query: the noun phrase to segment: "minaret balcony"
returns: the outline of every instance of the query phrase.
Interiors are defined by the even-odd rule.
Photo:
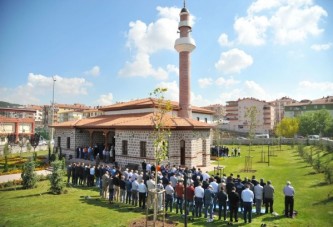
[[[194,39],[193,39],[190,37],[180,37],[182,38],[178,38],[175,42],[174,48],[178,51],[176,52],[183,52],[187,51],[188,52],[192,52],[196,47]]]
[[[180,21],[178,27],[178,28],[183,27],[187,27],[191,28],[192,27],[192,23],[191,25],[190,21],[186,20],[182,21]]]

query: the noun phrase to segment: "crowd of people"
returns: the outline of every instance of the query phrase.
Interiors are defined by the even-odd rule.
[[[264,179],[257,180],[255,176],[250,179],[246,177],[242,179],[238,174],[235,178],[232,173],[229,176],[217,174],[213,176],[194,167],[191,169],[167,165],[155,166],[145,162],[142,162],[140,171],[126,168],[122,170],[120,167],[105,165],[89,165],[82,163],[72,163],[67,168],[68,183],[78,186],[99,187],[101,197],[108,200],[110,204],[116,202],[130,204],[137,207],[152,209],[154,197],[153,188],[160,192],[165,191],[165,198],[162,192],[158,194],[158,209],[161,210],[165,209],[167,213],[175,210],[176,214],[184,215],[185,213],[193,218],[199,218],[203,216],[207,218],[207,222],[213,222],[215,213],[219,220],[228,221],[227,212],[229,212],[229,224],[239,221],[238,214],[242,212],[244,223],[252,223],[252,207],[255,207],[255,213],[260,216],[263,203],[265,208],[264,213],[274,213],[274,195],[275,190],[271,181],[264,182]],[[293,199],[295,191],[288,181],[283,191],[285,195],[285,215],[288,217],[293,217]],[[186,181],[189,171],[191,178]],[[183,209],[187,206],[187,210]]]

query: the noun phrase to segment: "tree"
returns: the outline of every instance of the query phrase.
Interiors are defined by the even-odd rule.
[[[23,181],[23,188],[28,189],[33,188],[36,186],[37,180],[37,176],[35,172],[34,173],[35,167],[35,162],[31,160],[29,160],[29,161],[25,163],[23,167],[23,171],[21,175],[21,177]]]
[[[326,135],[330,135],[333,131],[333,122],[332,124],[333,119],[329,112],[326,110],[318,110],[320,111],[313,112],[309,112],[304,114],[299,117],[299,133],[305,136],[315,134],[322,135],[320,136]]]
[[[152,119],[154,126],[154,130],[152,134],[154,146],[154,150],[156,162],[157,166],[158,165],[164,160],[168,157],[168,139],[170,135],[170,129],[171,128],[167,127],[166,120],[165,116],[172,111],[172,106],[170,101],[165,99],[164,95],[167,90],[166,88],[156,88],[150,95],[154,97],[155,97],[156,103],[157,101],[156,106]]]
[[[166,122],[167,121],[166,116],[168,114],[172,111],[172,106],[170,101],[165,99],[164,93],[168,90],[165,88],[156,88],[149,96],[153,96],[156,101],[156,107],[152,117],[152,121],[154,126],[154,130],[152,134],[154,151],[155,159],[155,165],[156,167],[164,160],[168,157],[168,139],[171,133],[169,128]],[[157,176],[157,171],[155,174],[155,190],[150,193],[154,193],[154,224],[155,224],[157,217],[158,204],[157,193],[158,193],[157,186],[158,179]]]
[[[5,143],[3,150],[5,158],[4,171],[4,172],[8,172],[8,157],[7,157],[10,152],[9,145],[8,143],[9,142]]]
[[[64,172],[63,169],[63,162],[59,160],[57,160],[51,163],[53,169],[52,173],[49,179],[50,181],[51,186],[50,191],[54,194],[61,194],[65,185],[63,181]]]
[[[293,138],[297,133],[299,130],[299,119],[297,118],[290,118],[284,117],[281,122],[276,126],[275,133],[277,136],[282,137]]]
[[[256,129],[258,122],[257,117],[258,111],[256,107],[257,106],[250,106],[252,107],[247,107],[244,116],[247,120],[249,128],[248,134],[251,141],[253,139],[256,131]]]

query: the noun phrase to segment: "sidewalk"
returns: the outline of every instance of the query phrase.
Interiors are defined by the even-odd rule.
[[[10,181],[17,180],[21,179],[21,173],[17,173],[19,174],[14,174],[4,175],[0,176],[0,183],[4,183]],[[35,172],[39,175],[43,175],[45,176],[52,173],[50,172],[52,171],[47,170],[39,170],[41,171],[37,171]]]

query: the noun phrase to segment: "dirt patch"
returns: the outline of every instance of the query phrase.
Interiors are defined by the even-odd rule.
[[[145,227],[146,225],[146,218],[142,218],[140,219],[135,220],[128,226],[131,227]],[[163,225],[163,221],[157,220],[155,226],[154,223],[152,220],[148,220],[147,226],[152,227],[162,227]],[[178,225],[179,224],[169,220],[165,220],[164,225],[164,227],[174,227]]]

